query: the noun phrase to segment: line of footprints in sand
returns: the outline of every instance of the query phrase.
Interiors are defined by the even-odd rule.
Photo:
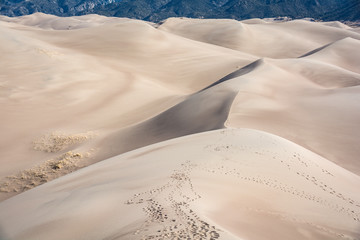
[[[189,162],[183,163],[181,169],[174,171],[169,180],[166,184],[158,188],[141,193],[136,194],[125,204],[144,204],[143,211],[147,214],[148,218],[146,222],[133,235],[141,235],[141,239],[145,240],[156,239],[154,240],[167,239],[174,239],[179,240],[188,239],[217,240],[220,236],[219,229],[202,220],[190,207],[190,203],[202,197],[195,192],[190,176],[190,172],[196,166]]]
[[[306,161],[297,153],[293,153],[290,159],[285,159],[268,150],[260,151],[249,146],[238,146],[219,144],[207,145],[204,150],[213,152],[218,154],[230,151],[236,154],[239,151],[249,151],[259,155],[274,155],[273,159],[293,173],[317,186],[319,190],[327,192],[333,196],[339,198],[345,203],[349,203],[352,207],[350,208],[315,195],[268,177],[258,175],[251,175],[241,170],[243,165],[247,165],[251,166],[250,162],[242,161],[236,163],[240,165],[235,168],[228,168],[223,165],[228,159],[224,157],[219,161],[196,165],[188,161],[182,165],[181,169],[175,170],[166,184],[158,188],[141,193],[136,194],[125,204],[142,204],[146,206],[142,210],[147,214],[148,219],[141,228],[133,234],[140,235],[142,239],[146,240],[151,239],[195,239],[214,240],[220,237],[220,230],[204,221],[200,219],[197,215],[190,207],[190,203],[202,197],[195,192],[190,176],[191,172],[195,168],[213,174],[218,174],[231,176],[240,180],[262,185],[302,198],[312,201],[349,216],[355,221],[360,222],[360,204],[331,187],[327,184],[308,174],[305,169],[312,165],[318,168],[324,174],[330,177],[334,177],[332,173],[322,168],[313,162]],[[339,238],[348,238],[340,233]]]
[[[308,168],[311,163],[316,167],[319,168],[322,173],[331,177],[334,177],[332,173],[325,169],[321,168],[318,164],[311,162],[305,162],[299,153],[293,153],[291,158],[284,160],[285,158],[277,157],[275,152],[272,152],[268,150],[260,151],[248,146],[238,146],[218,144],[205,146],[205,150],[219,153],[229,151],[235,152],[240,151],[251,151],[255,154],[260,155],[274,155],[272,160],[276,161],[295,174],[305,180],[310,182],[319,188],[319,190],[326,192],[337,198],[341,199],[344,203],[348,203],[353,207],[351,208],[342,206],[336,203],[327,200],[315,195],[293,187],[274,179],[258,175],[250,175],[243,171],[241,171],[241,164],[248,165],[246,161],[238,162],[239,167],[229,169],[219,162],[216,165],[208,164],[203,169],[209,173],[233,176],[242,180],[264,185],[308,200],[314,201],[320,204],[328,207],[334,210],[347,215],[355,221],[360,222],[360,203],[334,189],[328,184],[305,172],[300,170],[299,164],[303,166],[302,168]],[[223,163],[228,159],[223,156]]]
[[[348,215],[356,221],[359,221],[359,214],[348,208],[342,207],[337,204],[329,202],[322,198],[279,182],[278,180],[257,176],[252,176],[241,173],[236,169],[229,169],[222,165],[216,167],[212,163],[197,165],[193,164],[189,161],[186,161],[180,170],[175,170],[165,185],[142,193],[135,194],[126,204],[144,204],[143,210],[149,218],[133,235],[140,235],[142,240],[148,240],[152,239],[156,240],[165,239],[191,239],[214,240],[219,238],[221,230],[200,219],[196,213],[190,207],[190,203],[195,201],[201,197],[194,189],[190,176],[191,171],[195,168],[205,171],[212,174],[221,174],[233,176],[241,180],[263,185],[315,202]],[[348,236],[334,232],[331,230],[311,223],[307,223],[319,229],[336,235],[340,238],[349,239],[354,239]],[[346,201],[350,199],[344,197],[340,192],[336,196]],[[326,189],[327,185],[320,181],[319,187]],[[310,181],[311,177],[305,174],[299,174],[303,177]],[[333,194],[334,190],[331,187],[329,193]],[[316,186],[317,181],[313,179],[313,182]],[[255,211],[262,211],[259,209],[252,209]],[[293,221],[301,221],[294,218]],[[355,204],[350,200],[350,204]],[[287,218],[290,216],[281,216]]]

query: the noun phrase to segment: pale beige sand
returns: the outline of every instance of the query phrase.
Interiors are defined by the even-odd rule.
[[[255,19],[240,22],[232,20],[169,19],[160,24],[120,18],[108,18],[95,15],[61,18],[39,13],[17,18],[0,17],[0,55],[4,60],[0,66],[0,131],[0,200],[9,199],[0,203],[0,239],[170,239],[175,236],[184,239],[184,233],[194,240],[201,235],[205,239],[359,239],[360,183],[359,139],[360,105],[360,36],[355,29],[337,22],[321,23],[300,20],[285,22]]]
[[[215,20],[177,19],[167,19],[159,28],[163,30],[200,41],[222,46],[262,57],[262,61],[257,61],[253,68],[249,68],[238,77],[235,73],[231,84],[241,84],[241,89],[232,107],[226,126],[233,127],[246,127],[264,130],[287,138],[320,154],[346,168],[359,174],[360,168],[358,141],[360,135],[360,131],[357,126],[360,121],[360,56],[360,35],[352,32],[350,27],[337,22],[323,23],[308,22],[303,20],[279,23],[266,21],[257,19],[240,22],[232,20]],[[287,58],[283,60],[275,60],[280,58]]]
[[[2,57],[7,60],[0,65],[1,79],[0,97],[2,116],[0,120],[2,131],[0,158],[1,163],[4,167],[0,169],[0,177],[8,176],[19,170],[26,169],[50,159],[58,157],[58,153],[52,154],[34,151],[32,142],[46,135],[56,132],[69,136],[91,131],[101,136],[156,115],[183,100],[184,96],[205,87],[228,73],[253,61],[256,57],[182,38],[157,30],[148,23],[126,19],[109,20],[109,24],[99,25],[98,16],[61,19],[41,14],[36,14],[18,19],[2,18],[1,25],[0,45]],[[50,23],[56,22],[56,29],[63,29],[77,19],[88,23],[94,17],[94,23],[85,28],[66,31],[49,29]],[[45,29],[38,28],[45,25]]]
[[[170,18],[161,25],[159,29],[192,39],[237,50],[255,55],[259,57],[284,58],[297,57],[323,45],[348,37],[360,39],[360,34],[356,33],[344,28],[337,28],[320,23],[311,22],[303,20],[298,20],[287,22],[268,22],[261,20],[246,20],[242,22],[225,19],[221,20],[213,19],[209,20],[193,19],[186,19]]]
[[[243,127],[259,129],[273,133],[286,138],[308,148],[346,168],[358,174],[360,173],[360,167],[358,141],[360,134],[358,126],[360,119],[360,73],[360,68],[356,68],[356,64],[360,67],[360,52],[356,50],[346,56],[337,54],[335,44],[307,57],[291,60],[276,60],[266,59],[255,69],[246,75],[230,80],[234,82],[243,82],[242,91],[237,96],[232,106],[226,126],[233,127]],[[360,49],[360,40],[342,40],[343,44],[351,47],[351,43],[356,43],[354,49]],[[341,59],[345,60],[336,65]],[[321,57],[324,61],[318,61]],[[331,54],[336,55],[333,59]],[[329,53],[327,58],[325,52]],[[343,64],[343,68],[338,67]]]
[[[299,146],[279,137],[254,130],[238,129],[229,129],[194,135],[157,144],[106,160],[26,192],[1,203],[0,208],[0,223],[4,230],[3,234],[11,239],[166,239],[174,237],[195,239],[200,236],[204,239],[358,239],[360,235],[360,198],[358,191],[360,180],[358,176]]]

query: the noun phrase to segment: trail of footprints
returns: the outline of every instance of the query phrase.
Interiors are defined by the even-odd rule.
[[[250,175],[243,171],[241,171],[242,166],[252,166],[249,158],[248,162],[243,160],[236,163],[240,166],[236,168],[228,168],[219,162],[215,165],[208,163],[203,169],[210,173],[227,175],[235,177],[241,180],[263,185],[312,201],[349,216],[355,221],[360,222],[360,203],[342,193],[328,184],[318,179],[310,174],[305,170],[312,165],[318,169],[324,174],[330,177],[335,177],[330,171],[320,167],[317,163],[309,161],[304,161],[302,156],[298,153],[294,152],[291,158],[278,157],[277,153],[266,150],[261,150],[253,148],[249,146],[242,145],[238,146],[223,144],[206,145],[205,150],[220,154],[223,158],[223,164],[229,159],[225,156],[224,152],[235,154],[244,151],[251,152],[258,155],[262,155],[266,156],[273,155],[273,161],[275,161],[293,173],[315,185],[319,190],[324,191],[341,200],[345,203],[349,203],[352,207],[350,208],[335,202],[329,201],[313,194],[278,181],[279,180],[264,177],[259,175]],[[287,153],[286,149],[283,150]]]
[[[136,194],[125,203],[128,204],[140,204],[144,205],[143,210],[147,216],[147,220],[133,235],[141,235],[140,239],[145,240],[156,239],[154,240],[167,239],[181,240],[184,239],[215,240],[219,238],[220,234],[217,228],[202,220],[190,207],[190,203],[195,201],[201,197],[194,189],[191,179],[189,175],[192,169],[196,166],[189,162],[185,162],[180,170],[176,170],[170,177],[168,182],[163,186],[141,193]]]
[[[189,161],[183,164],[181,169],[175,170],[165,185],[142,193],[135,194],[126,204],[140,204],[144,205],[143,210],[148,216],[147,220],[133,235],[140,235],[142,240],[146,240],[153,239],[157,240],[164,239],[195,239],[214,240],[220,238],[220,230],[206,222],[200,219],[198,215],[191,209],[190,203],[202,197],[195,190],[191,181],[190,174],[194,169],[209,172],[207,173],[226,175],[245,181],[263,185],[314,202],[331,209],[347,215],[355,221],[360,222],[360,203],[357,202],[324,182],[309,174],[306,169],[310,167],[320,168],[321,172],[329,177],[335,176],[329,171],[320,167],[317,163],[309,161],[304,161],[302,156],[298,153],[291,153],[292,157],[288,158],[280,157],[274,152],[267,150],[261,150],[243,145],[238,146],[233,145],[221,144],[223,139],[220,139],[219,144],[209,145],[205,147],[205,151],[210,151],[222,156],[222,161],[204,163],[197,165],[193,164]],[[351,204],[351,208],[346,205],[339,204],[334,201],[330,201],[314,194],[279,181],[276,179],[259,175],[251,175],[241,170],[243,166],[253,166],[252,159],[246,160],[236,161],[237,168],[230,168],[226,166],[226,161],[231,160],[225,155],[229,153],[234,154],[242,151],[251,152],[258,155],[275,156],[271,160],[280,164],[294,174],[313,184],[319,188],[319,190],[327,192],[333,196],[340,199],[346,203]],[[347,239],[352,239],[351,237],[333,232],[320,226],[313,226],[336,235],[340,238]],[[282,150],[289,154],[286,149]]]

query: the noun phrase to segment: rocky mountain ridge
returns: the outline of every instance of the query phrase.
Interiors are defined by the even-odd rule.
[[[307,17],[324,20],[344,20],[353,21],[360,20],[360,1],[356,0],[255,0],[253,1],[245,0],[149,0],[70,0],[0,0],[0,14],[10,16],[18,16],[31,14],[37,12],[41,12],[61,16],[69,16],[91,14],[98,14],[107,16],[126,17],[147,20],[156,22],[171,17],[212,18],[231,18],[235,19],[262,18],[285,16],[292,18],[305,18]]]

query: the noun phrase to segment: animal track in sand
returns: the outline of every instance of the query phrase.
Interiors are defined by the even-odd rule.
[[[175,239],[173,240],[190,239],[215,240],[219,238],[220,234],[217,228],[202,220],[190,207],[190,203],[195,201],[201,197],[195,190],[193,186],[192,181],[189,175],[192,169],[197,166],[188,162],[183,164],[181,169],[177,170],[169,177],[169,181],[163,186],[141,193],[135,195],[125,204],[144,204],[143,210],[148,217],[147,221],[138,230],[134,232],[134,236],[141,234],[141,239],[148,240],[153,239],[157,240],[164,239]]]

